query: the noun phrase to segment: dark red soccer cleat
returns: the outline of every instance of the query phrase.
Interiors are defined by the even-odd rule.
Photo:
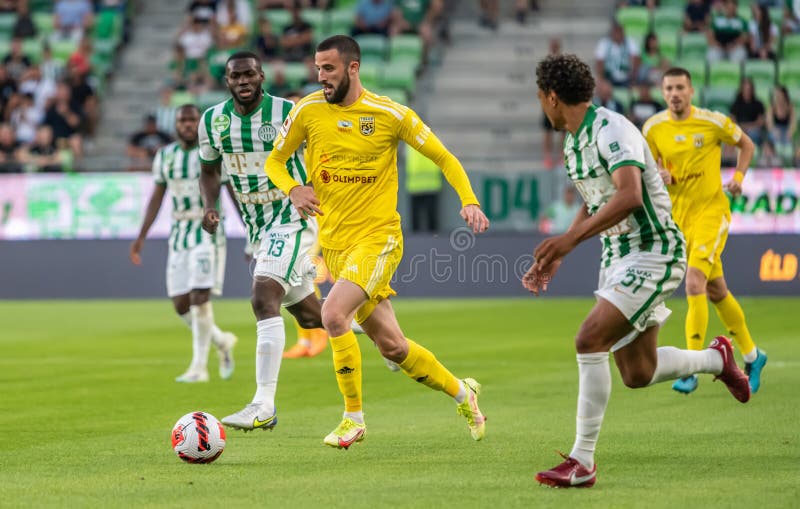
[[[717,336],[708,348],[717,350],[722,355],[723,365],[722,372],[714,378],[715,382],[718,379],[724,382],[731,393],[739,402],[746,403],[750,398],[751,392],[747,376],[737,367],[733,354],[733,348],[729,339],[724,336]]]
[[[537,473],[535,479],[540,483],[551,487],[562,488],[568,488],[572,487],[587,488],[591,487],[595,484],[596,478],[596,463],[590,471],[579,462],[573,458],[559,452],[565,461],[559,465],[547,471]]]

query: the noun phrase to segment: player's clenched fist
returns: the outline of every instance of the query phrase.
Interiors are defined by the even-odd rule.
[[[216,233],[220,220],[219,213],[216,208],[205,208],[202,224],[203,229],[209,233],[212,234]]]

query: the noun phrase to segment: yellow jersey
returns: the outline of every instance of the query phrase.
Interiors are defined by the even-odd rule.
[[[742,133],[740,127],[724,114],[692,106],[690,116],[683,121],[674,120],[667,109],[650,118],[643,126],[643,134],[654,156],[672,176],[672,184],[667,186],[673,206],[673,216],[679,227],[684,228],[692,219],[705,212],[714,213],[729,211],[729,202],[723,191],[721,176],[721,143],[735,145],[741,139]]]
[[[462,205],[479,204],[462,165],[444,146],[413,110],[390,99],[365,90],[353,104],[346,106],[328,103],[321,90],[310,94],[298,102],[290,112],[274,143],[274,148],[265,164],[265,171],[274,184],[286,194],[298,184],[289,174],[285,165],[288,158],[306,141],[306,163],[309,177],[323,213],[319,218],[321,246],[326,249],[337,250],[344,249],[373,234],[384,233],[401,238],[401,219],[397,209],[398,180],[397,153],[398,142],[403,141],[436,163],[460,197]]]

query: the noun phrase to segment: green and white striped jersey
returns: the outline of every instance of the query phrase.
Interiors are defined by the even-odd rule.
[[[203,206],[199,186],[200,168],[199,151],[198,146],[185,151],[178,142],[173,142],[158,150],[154,159],[152,170],[155,182],[166,186],[172,199],[172,226],[169,239],[170,250],[178,251],[192,248],[202,243],[223,244],[225,240],[221,227],[217,234],[211,235],[202,229]],[[228,178],[223,174],[223,184]]]
[[[284,121],[293,105],[291,101],[264,93],[261,105],[248,115],[240,115],[234,110],[233,98],[218,104],[204,111],[199,127],[200,159],[206,163],[214,163],[221,160],[233,186],[246,227],[250,243],[255,243],[274,225],[301,222],[301,218],[285,194],[274,186],[265,173],[265,162],[273,148],[273,143]],[[297,183],[304,184],[308,181],[302,153],[299,149],[287,162],[287,168]]]
[[[611,176],[616,169],[625,166],[635,166],[641,169],[642,191],[644,206],[631,214],[621,222],[600,234],[603,247],[602,256],[602,266],[607,267],[614,261],[632,252],[650,252],[682,258],[685,252],[685,239],[671,217],[671,203],[668,193],[658,172],[657,165],[645,140],[636,127],[623,116],[608,109],[591,105],[576,135],[567,132],[564,149],[567,173],[584,199],[590,215],[596,214],[612,197],[617,191]]]

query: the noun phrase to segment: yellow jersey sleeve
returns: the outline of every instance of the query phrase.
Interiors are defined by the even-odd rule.
[[[283,124],[273,145],[273,149],[265,163],[265,170],[268,177],[276,186],[288,196],[291,189],[300,185],[290,174],[287,168],[286,163],[304,141],[306,137],[305,129],[300,118],[303,103],[301,102],[293,107]]]
[[[480,205],[474,193],[465,170],[458,159],[451,153],[431,130],[418,116],[412,109],[406,107],[406,113],[398,127],[398,137],[404,141],[411,147],[418,151],[439,166],[448,182],[457,193],[461,201],[462,207],[469,205]]]
[[[718,129],[718,138],[724,143],[731,145],[736,145],[740,141],[742,134],[741,128],[729,117],[717,112],[710,113],[717,118],[718,122],[714,122]]]

